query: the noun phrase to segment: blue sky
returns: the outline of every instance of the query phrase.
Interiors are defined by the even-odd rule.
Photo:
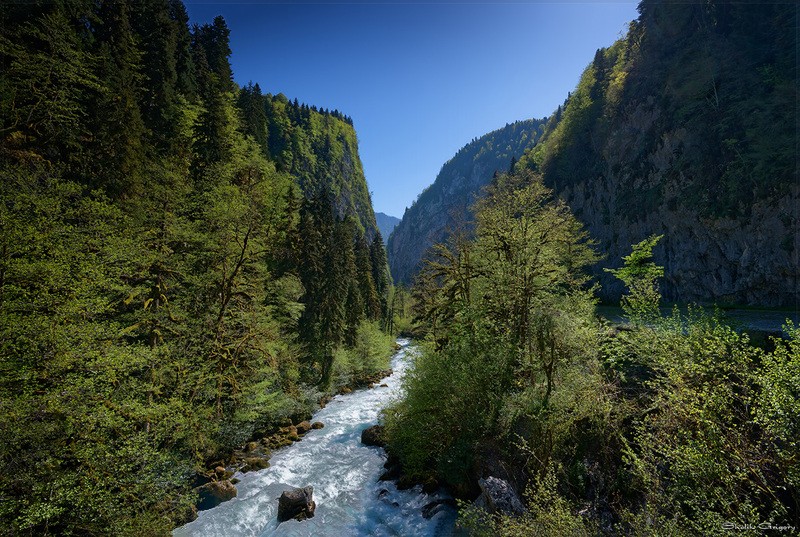
[[[636,2],[497,2],[493,3],[443,2],[203,2],[185,0],[193,24],[211,22],[216,15],[223,15],[231,31],[232,65],[237,83],[258,82],[265,93],[280,93],[317,107],[337,109],[352,117],[359,140],[359,148],[375,210],[399,217],[434,179],[443,164],[471,140],[513,121],[550,115],[576,85],[583,69],[590,63],[597,48],[610,45],[625,33],[629,21],[637,17]]]

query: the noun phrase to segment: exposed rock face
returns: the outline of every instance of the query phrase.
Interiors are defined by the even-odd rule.
[[[545,181],[587,227],[605,258],[595,269],[605,300],[618,301],[622,285],[602,268],[619,266],[632,245],[653,234],[665,236],[654,252],[655,261],[666,268],[661,293],[670,301],[793,307],[800,297],[798,283],[800,272],[800,185],[797,180],[796,122],[782,119],[785,110],[796,110],[796,52],[783,44],[796,39],[795,10],[779,4],[766,6],[745,4],[729,11],[725,24],[697,24],[704,8],[694,3],[646,2],[628,35],[607,49],[599,49],[562,110],[549,122],[539,143],[521,159],[521,165],[541,172]],[[752,25],[753,20],[773,22]]]
[[[574,210],[579,212],[592,237],[598,241],[598,250],[606,254],[606,260],[592,270],[602,287],[602,298],[615,302],[623,292],[622,284],[610,274],[603,271],[604,266],[619,267],[622,256],[630,254],[631,245],[653,234],[663,234],[665,238],[654,248],[654,260],[665,267],[665,276],[661,285],[662,293],[668,301],[769,306],[790,306],[796,303],[798,292],[798,253],[800,249],[800,227],[793,213],[800,204],[800,189],[796,188],[781,199],[756,202],[748,217],[710,219],[695,211],[679,207],[670,210],[666,205],[632,222],[627,221],[624,213],[609,214],[603,209],[620,203],[610,188],[613,180],[601,187],[583,182],[560,193]]]
[[[374,425],[362,431],[361,438],[361,443],[370,446],[384,447],[386,443],[384,433],[384,427],[381,425]]]
[[[285,491],[281,495],[279,499],[277,517],[279,522],[283,522],[291,519],[302,520],[313,517],[316,505],[313,499],[313,487],[309,486],[302,488],[297,488]]]
[[[542,121],[533,119],[514,123],[492,132],[468,144],[443,166],[434,183],[421,194],[411,208],[407,209],[388,241],[387,252],[390,268],[395,282],[409,284],[418,270],[420,262],[428,249],[436,243],[444,242],[451,232],[467,225],[470,219],[469,208],[479,194],[482,187],[489,183],[495,171],[504,172],[508,170],[512,159],[518,159],[537,139]]]
[[[515,491],[508,482],[498,478],[489,476],[485,479],[479,479],[478,483],[482,492],[475,504],[493,514],[501,514],[515,516],[521,515],[525,510],[525,508]]]

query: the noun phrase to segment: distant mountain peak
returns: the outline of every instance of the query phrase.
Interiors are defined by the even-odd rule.
[[[381,212],[376,212],[375,215],[377,225],[385,244],[388,242],[389,237],[397,225],[400,223],[401,219]]]

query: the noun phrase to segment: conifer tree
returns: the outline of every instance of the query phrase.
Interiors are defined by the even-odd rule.
[[[97,93],[92,116],[92,176],[103,178],[99,185],[113,196],[137,196],[141,194],[143,185],[142,171],[146,158],[143,143],[146,131],[139,107],[143,78],[140,72],[142,56],[138,49],[130,25],[127,3],[107,1],[100,6],[98,27],[95,33],[98,45],[98,72],[102,86]]]

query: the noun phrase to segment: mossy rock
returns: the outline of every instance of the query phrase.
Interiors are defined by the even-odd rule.
[[[267,458],[257,457],[249,457],[244,460],[245,465],[242,470],[243,472],[256,471],[268,468],[270,464]]]

